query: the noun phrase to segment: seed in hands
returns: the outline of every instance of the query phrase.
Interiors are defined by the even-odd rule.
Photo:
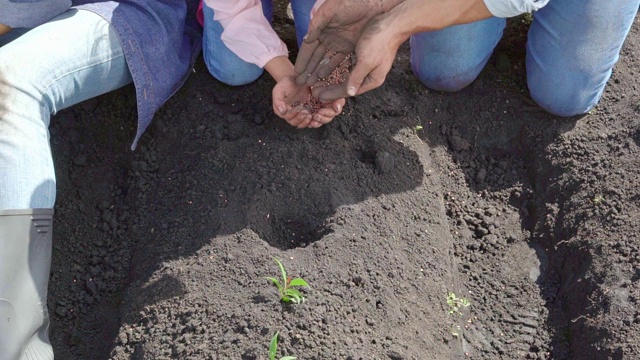
[[[318,82],[313,86],[325,86],[341,84],[347,79],[353,65],[351,61],[353,54],[348,54],[336,68],[327,76],[318,80]],[[291,104],[292,108],[301,105],[312,114],[317,113],[325,104],[317,98],[310,94],[308,98],[305,102],[296,101]]]

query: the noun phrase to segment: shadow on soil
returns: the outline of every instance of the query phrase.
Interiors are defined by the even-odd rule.
[[[565,222],[565,204],[582,185],[575,181],[557,189],[555,180],[566,174],[566,169],[545,158],[545,149],[576,124],[576,120],[558,120],[535,108],[522,92],[523,68],[503,77],[519,79],[512,83],[496,82],[494,66],[467,90],[454,94],[430,93],[408,75],[408,67],[395,67],[384,86],[374,94],[350,100],[342,119],[318,130],[295,131],[273,116],[268,94],[272,83],[264,78],[252,86],[232,89],[213,81],[200,61],[186,87],[160,111],[136,153],[117,156],[111,152],[127,149],[134,127],[120,119],[135,119],[133,112],[118,116],[122,97],[127,108],[132,108],[131,87],[115,93],[100,104],[87,103],[71,110],[78,117],[94,119],[94,123],[68,124],[76,117],[60,116],[54,128],[76,144],[54,144],[54,148],[68,164],[57,165],[62,188],[78,215],[75,224],[83,224],[83,219],[100,219],[97,224],[84,224],[79,230],[62,223],[62,232],[69,242],[57,259],[58,276],[70,279],[83,279],[88,268],[104,266],[94,277],[110,283],[99,296],[86,297],[87,289],[53,292],[54,309],[66,309],[67,301],[105,309],[99,316],[117,318],[123,311],[122,294],[131,283],[143,284],[170,261],[191,256],[216,237],[249,228],[272,247],[283,250],[305,247],[329,235],[341,220],[334,215],[339,207],[359,204],[366,199],[412,191],[420,185],[425,174],[418,155],[406,147],[397,137],[423,128],[421,136],[431,148],[443,147],[462,170],[468,188],[475,194],[506,189],[522,183],[523,191],[508,200],[520,210],[522,228],[532,236],[527,240],[535,244],[541,263],[548,262],[547,272],[537,281],[548,311],[547,326],[551,328],[553,356],[560,359],[569,354],[595,353],[594,340],[607,339],[607,331],[587,325],[585,318],[595,306],[606,313],[606,302],[595,302],[601,278],[583,276],[592,262],[591,253],[580,242],[557,250],[558,244],[573,239],[581,223],[578,217]],[[58,333],[54,339],[63,350],[60,358],[83,358],[87,353],[98,359],[108,358],[108,348],[118,336],[113,327],[101,331],[93,316],[82,320],[66,311],[58,311],[53,323]],[[168,273],[158,280],[132,291],[148,305],[184,294],[185,285]],[[83,232],[108,243],[109,253],[124,260],[105,265],[95,258],[112,255],[88,255],[70,265],[61,260],[87,246]],[[597,355],[603,358],[620,358],[616,351],[601,350]],[[83,337],[60,328],[76,324]],[[87,178],[79,169],[90,163],[94,172]],[[553,204],[561,210],[552,214],[546,205]],[[123,130],[114,138],[113,125]],[[639,131],[632,138],[640,146]],[[89,133],[80,140],[76,132]],[[251,301],[264,302],[264,298],[256,297]],[[72,283],[60,287],[76,289]],[[513,57],[523,61],[522,53]],[[86,148],[95,149],[86,156]]]

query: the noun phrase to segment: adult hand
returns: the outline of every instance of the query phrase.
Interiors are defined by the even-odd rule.
[[[334,99],[362,94],[381,85],[384,81],[394,60],[399,46],[413,34],[420,32],[440,30],[453,25],[464,24],[489,18],[493,16],[482,0],[382,0],[387,5],[394,5],[383,12],[368,20],[357,41],[355,49],[356,64],[347,80],[341,84],[322,87],[320,83],[314,87],[313,93],[322,101],[330,101]],[[310,59],[304,71],[298,78],[309,73],[309,67],[313,68],[313,61],[323,58],[314,54]],[[331,17],[325,14],[325,21],[318,20],[319,24],[325,27],[329,27]],[[344,14],[335,15],[336,19],[355,18],[344,9]],[[330,39],[323,41],[318,34],[318,46],[323,42],[332,43]],[[303,68],[302,63],[307,60],[304,58],[297,70]],[[367,4],[370,0],[362,0]],[[315,39],[311,37],[307,41]]]
[[[376,88],[383,84],[396,56],[399,47],[406,40],[406,36],[396,32],[389,26],[390,20],[394,15],[394,8],[391,12],[379,15],[369,21],[358,41],[355,51],[357,62],[351,71],[347,80],[339,84],[324,86],[317,84],[313,89],[313,95],[323,101],[327,102],[335,99],[358,95]]]
[[[309,27],[309,32],[305,38],[298,55],[295,66],[295,70],[298,75],[296,82],[300,85],[304,84],[311,86],[320,78],[328,76],[342,61],[346,55],[353,52],[365,26],[374,16],[388,11],[405,0],[326,0],[318,9],[311,21]]]
[[[291,125],[301,129],[307,127],[316,128],[333,120],[334,117],[340,114],[345,103],[345,99],[337,99],[333,101],[322,104],[318,102],[315,106],[319,107],[316,112],[312,114],[311,109],[305,108],[305,104],[311,99],[311,89],[307,86],[300,86],[296,84],[293,76],[283,76],[273,89],[272,96],[273,108],[275,113],[286,121]]]

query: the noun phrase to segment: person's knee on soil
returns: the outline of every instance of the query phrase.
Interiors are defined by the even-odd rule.
[[[562,117],[571,117],[585,114],[594,108],[597,104],[604,90],[604,86],[594,89],[587,89],[578,87],[571,84],[562,83],[556,79],[547,78],[543,80],[539,79],[539,75],[532,75],[528,80],[528,85],[531,98],[544,110],[554,115]]]
[[[219,81],[227,85],[236,86],[246,85],[252,83],[262,75],[263,69],[249,63],[247,63],[238,58],[237,60],[232,58],[222,58],[214,51],[210,51],[205,46],[203,50],[203,57],[209,73]]]
[[[437,31],[417,33],[410,37],[412,71],[427,88],[434,90],[451,92],[463,89],[474,81],[487,63],[496,45],[500,39],[505,25],[505,19],[492,18],[468,24],[454,26]]]
[[[424,70],[418,66],[412,65],[412,70],[421,83],[426,87],[432,90],[438,91],[451,92],[462,90],[473,82],[477,77],[480,71],[470,71],[459,74],[434,74]]]
[[[205,64],[211,75],[221,82],[231,86],[237,86],[249,84],[253,82],[262,75],[263,70],[257,66],[243,60],[226,46],[221,37],[224,29],[219,21],[214,21],[214,11],[204,3],[202,8],[204,16],[203,46],[202,50]],[[263,11],[270,12],[270,7],[263,6]],[[270,17],[270,14],[265,15]]]

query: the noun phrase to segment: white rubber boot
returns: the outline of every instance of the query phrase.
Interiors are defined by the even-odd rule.
[[[52,225],[53,209],[26,209],[24,210],[0,210],[0,360],[53,360],[53,351],[48,338],[49,319],[47,305],[47,289],[50,270],[52,243]]]

